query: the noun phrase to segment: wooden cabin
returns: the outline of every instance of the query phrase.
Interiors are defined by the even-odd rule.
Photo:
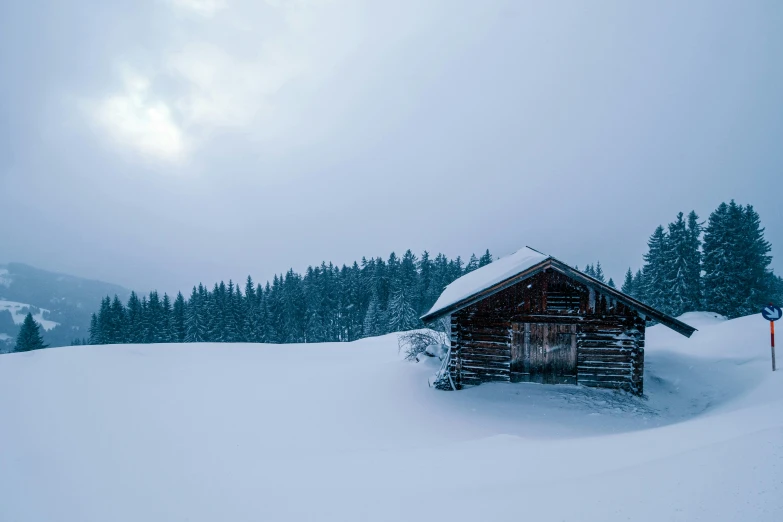
[[[446,287],[434,306],[422,319],[426,323],[449,317],[451,348],[447,368],[450,385],[455,389],[490,381],[580,385],[624,390],[639,395],[643,393],[645,325],[649,321],[656,321],[689,338],[695,328],[646,305],[550,256],[526,248],[465,275]]]

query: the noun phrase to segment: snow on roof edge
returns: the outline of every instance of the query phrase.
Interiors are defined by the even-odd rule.
[[[423,317],[433,315],[490,287],[514,276],[552,257],[536,251],[528,247],[524,247],[509,255],[498,259],[491,263],[466,274],[447,285],[433,306]]]

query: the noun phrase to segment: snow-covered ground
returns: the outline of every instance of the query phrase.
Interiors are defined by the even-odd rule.
[[[28,304],[4,300],[0,300],[0,312],[7,310],[11,313],[12,318],[15,324],[22,324],[29,310],[32,306]],[[56,327],[59,323],[44,318],[44,314],[49,312],[49,310],[39,308],[37,313],[32,316],[44,330],[50,330]]]
[[[771,372],[767,324],[758,316],[725,321],[704,313],[684,319],[700,329],[688,340],[660,326],[648,329],[644,399],[601,390],[530,384],[493,384],[457,392],[439,392],[426,386],[435,364],[404,362],[398,354],[394,335],[345,344],[295,345],[158,345],[86,346],[0,356],[0,520],[17,522],[55,520],[62,522],[322,520],[347,521],[487,520],[586,521],[783,521],[783,371]]]

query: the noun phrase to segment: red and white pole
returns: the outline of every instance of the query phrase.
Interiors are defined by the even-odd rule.
[[[774,326],[774,321],[770,321],[771,344],[772,367],[772,371],[776,371],[775,349]]]

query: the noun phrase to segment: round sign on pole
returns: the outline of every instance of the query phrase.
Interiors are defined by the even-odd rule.
[[[762,315],[766,320],[771,321],[776,321],[783,316],[783,310],[775,305],[770,305],[765,307],[762,311]]]

